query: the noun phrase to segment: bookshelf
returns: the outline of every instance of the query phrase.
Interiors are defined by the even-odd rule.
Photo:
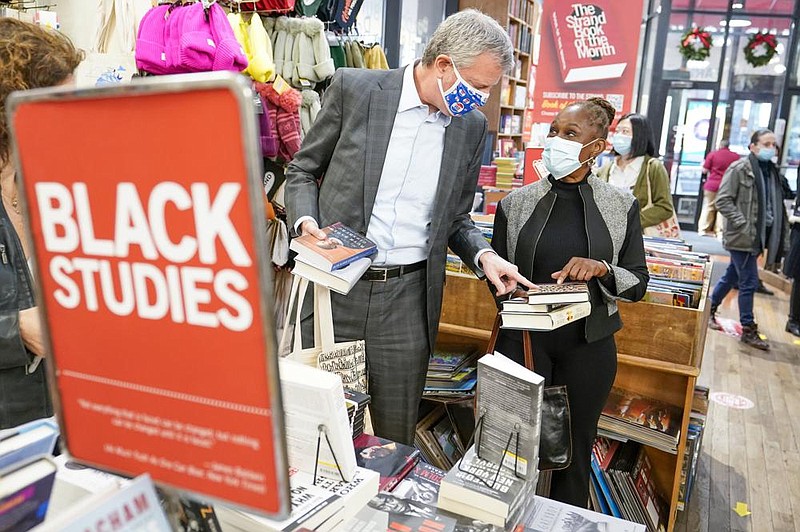
[[[503,77],[499,86],[492,90],[488,103],[483,109],[489,123],[489,131],[496,132],[496,143],[495,150],[511,147],[518,151],[524,150],[522,135],[525,108],[528,100],[528,87],[532,62],[532,54],[534,43],[538,31],[541,6],[534,0],[459,0],[459,9],[473,8],[478,9],[495,19],[506,28],[515,47],[515,66],[511,73]]]
[[[711,265],[708,266],[699,309],[671,307],[643,302],[635,303],[619,303],[620,313],[625,327],[615,335],[618,349],[618,367],[615,386],[678,406],[682,410],[681,433],[677,454],[668,453],[646,446],[657,488],[669,505],[668,532],[674,530],[677,513],[682,461],[687,443],[687,433],[695,386],[702,360],[710,305],[708,299]],[[469,339],[486,346],[496,312],[495,303],[484,280],[447,274],[439,334],[439,341],[457,342]]]

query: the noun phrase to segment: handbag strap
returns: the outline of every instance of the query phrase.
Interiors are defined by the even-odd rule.
[[[652,207],[653,203],[652,198],[652,190],[650,178],[650,164],[653,160],[652,158],[647,160],[646,164],[645,173],[645,177],[647,185],[648,200],[647,204],[644,208]]]
[[[521,331],[523,339],[523,350],[525,367],[534,372],[534,361],[533,356],[532,343],[529,331]],[[495,351],[496,345],[501,327],[501,315],[499,311],[496,316],[487,347],[487,353],[493,354]]]

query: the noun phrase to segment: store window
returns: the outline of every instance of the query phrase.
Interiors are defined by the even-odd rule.
[[[695,81],[714,81],[718,80],[725,38],[724,33],[725,14],[704,14],[673,13],[670,17],[666,46],[667,52],[664,57],[663,79]],[[695,26],[709,32],[712,40],[709,57],[703,60],[693,61],[687,61],[679,52],[680,44],[684,34]]]
[[[384,24],[385,2],[382,0],[370,0],[364,2],[361,7],[357,16],[357,25],[358,33],[362,35],[364,39],[370,42],[380,43],[385,45],[383,37],[384,33]]]
[[[402,19],[400,31],[400,51],[399,66],[406,65],[421,57],[428,40],[436,28],[445,19],[445,0],[402,0]]]

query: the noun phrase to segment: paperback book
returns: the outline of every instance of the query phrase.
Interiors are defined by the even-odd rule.
[[[380,491],[391,491],[415,466],[419,460],[420,454],[416,448],[367,434],[362,434],[354,442],[357,466],[376,471],[380,474]]]
[[[16,464],[0,472],[0,531],[15,531],[23,532],[29,530],[42,522],[46,515],[57,469],[56,465],[47,457],[40,458]]]
[[[377,250],[376,244],[367,238],[342,223],[338,222],[322,229],[328,237],[324,240],[320,240],[311,235],[303,235],[292,240],[290,244],[290,249],[296,252],[309,264],[326,271],[338,270],[361,258],[373,255]]]
[[[631,438],[645,444],[653,446],[672,454],[676,453],[680,433],[681,409],[673,405],[637,394],[633,392],[614,387],[611,391],[598,424],[599,428]]]
[[[425,462],[420,461],[409,474],[406,478],[402,480],[392,492],[396,497],[430,505],[435,505],[437,501],[440,486],[446,472]]]
[[[605,532],[646,532],[646,528],[642,525],[594,512],[535,495],[532,506],[526,511],[522,525],[525,532],[573,532],[587,530],[601,530]]]

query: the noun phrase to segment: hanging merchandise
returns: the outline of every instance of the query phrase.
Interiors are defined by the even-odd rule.
[[[389,68],[387,59],[383,50],[379,44],[375,44],[364,51],[364,59],[366,64],[366,68],[373,69],[388,70]]]
[[[704,29],[694,27],[684,33],[681,39],[679,47],[680,52],[683,57],[688,60],[701,61],[709,57],[711,49],[713,45],[712,39],[710,33]]]
[[[201,2],[185,5],[177,4],[156,6],[147,13],[140,24],[139,33],[136,44],[136,63],[138,68],[152,74],[169,74],[225,70],[237,72],[245,70],[248,66],[247,57],[221,7],[215,3],[206,6]]]
[[[263,97],[259,93],[255,97],[255,102],[259,127],[259,134],[261,150],[264,157],[274,157],[278,155],[278,141],[275,128],[272,123],[270,117],[267,104]]]
[[[290,87],[282,78],[277,78],[274,84],[256,83],[255,87],[258,93],[265,98],[272,126],[275,130],[275,136],[278,140],[278,158],[286,162],[291,161],[300,147],[301,141],[301,127],[299,113],[299,109],[302,102],[302,97],[300,92]]]
[[[755,34],[750,37],[744,49],[744,53],[747,63],[754,67],[759,67],[767,65],[778,53],[776,35],[765,32],[761,32]]]
[[[318,16],[323,20],[327,22],[331,22],[335,27],[331,29],[346,31],[353,25],[364,0],[324,0],[318,12]]]
[[[271,42],[259,14],[253,14],[249,24],[244,21],[240,13],[228,13],[228,20],[233,30],[237,40],[241,45],[248,59],[248,67],[244,72],[256,81],[267,82],[273,80],[275,73],[275,67]]]
[[[319,94],[313,90],[302,90],[302,105],[300,109],[300,114],[301,126],[303,137],[305,136],[315,121],[321,108],[321,104]]]
[[[304,16],[315,16],[317,13],[323,0],[299,0],[296,4],[296,8],[299,13]]]
[[[295,9],[295,0],[260,0],[256,2],[239,2],[239,7],[241,10],[267,12],[278,12],[287,13]]]

